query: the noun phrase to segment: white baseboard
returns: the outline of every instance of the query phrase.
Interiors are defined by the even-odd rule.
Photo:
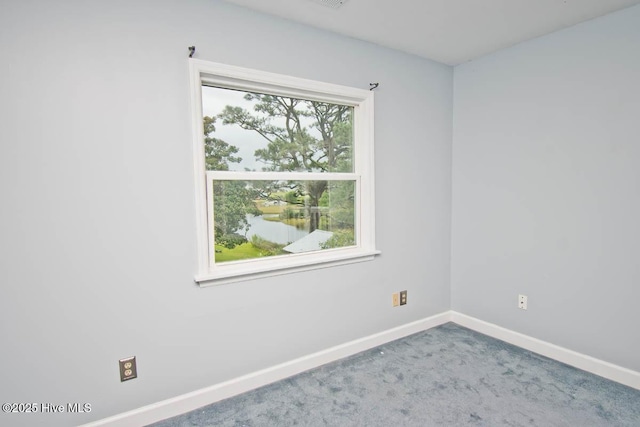
[[[640,390],[640,372],[633,371],[559,346],[489,323],[451,310],[450,315],[450,321],[475,331],[509,343],[580,369],[628,386]]]
[[[441,325],[450,321],[450,311],[443,313],[362,338],[315,353],[234,379],[199,390],[156,403],[81,426],[82,427],[130,427],[145,425],[188,412],[198,408],[257,388],[292,376],[297,374],[407,336],[419,332]]]
[[[152,423],[188,412],[203,406],[237,395],[360,352],[451,321],[475,331],[509,343],[597,375],[640,390],[640,373],[570,350],[558,346],[454,311],[448,311],[443,313],[362,338],[237,378],[199,390],[87,424],[80,427],[135,427]]]

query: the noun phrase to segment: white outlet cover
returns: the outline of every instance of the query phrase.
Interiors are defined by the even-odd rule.
[[[527,310],[528,301],[527,301],[528,299],[526,295],[519,295],[518,300],[518,306],[520,309]]]

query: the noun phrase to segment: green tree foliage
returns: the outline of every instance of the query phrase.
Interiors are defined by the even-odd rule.
[[[238,163],[243,160],[239,157],[233,156],[240,150],[236,147],[231,145],[220,139],[213,137],[215,130],[215,126],[216,118],[206,116],[203,118],[204,130],[204,145],[206,169],[209,170],[224,171],[229,170],[229,162],[234,163]]]
[[[321,208],[325,207],[328,212],[326,216],[327,225],[326,229],[333,231],[337,229],[346,229],[353,230],[355,222],[354,211],[355,186],[352,181],[332,181],[328,183],[328,187],[319,202]]]
[[[225,124],[235,124],[246,130],[254,131],[267,141],[267,147],[255,151],[255,158],[265,164],[263,170],[270,171],[346,172],[352,172],[353,139],[352,122],[353,108],[348,106],[263,94],[247,93],[244,99],[254,102],[254,113],[237,106],[227,106],[219,116]],[[310,221],[310,233],[320,227],[320,200],[328,187],[328,182],[324,180],[293,183],[297,197],[303,196],[308,208]]]
[[[216,244],[232,249],[236,246],[247,241],[246,237],[238,233],[239,230],[247,230],[249,226],[246,215],[250,213],[256,215],[261,214],[253,201],[254,191],[243,181],[215,181],[213,185],[214,201],[214,235]],[[216,118],[205,116],[203,120],[204,126],[204,145],[206,170],[229,171],[229,163],[239,163],[242,159],[234,155],[239,151],[237,147],[231,145],[220,139],[214,137]]]
[[[289,191],[286,193],[284,198],[287,203],[294,205],[300,205],[304,204],[304,201],[303,194],[301,194],[299,188],[296,188],[296,189]]]
[[[337,248],[355,245],[355,241],[354,234],[353,230],[340,230],[342,231],[337,231],[327,240],[321,244],[321,248],[324,249]]]
[[[260,256],[269,256],[280,255],[284,253],[282,249],[285,245],[274,243],[262,238],[257,235],[253,235],[251,240],[251,244],[260,251]]]

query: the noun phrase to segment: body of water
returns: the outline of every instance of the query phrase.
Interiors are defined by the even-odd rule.
[[[278,221],[268,221],[264,219],[264,216],[259,216],[247,215],[247,220],[250,225],[250,227],[246,235],[247,239],[250,241],[253,235],[257,235],[267,240],[280,244],[286,244],[296,241],[309,234],[307,230],[297,228]],[[244,234],[243,232],[239,232],[239,234]]]

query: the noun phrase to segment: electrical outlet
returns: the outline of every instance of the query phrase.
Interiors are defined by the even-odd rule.
[[[120,378],[122,382],[136,378],[137,378],[136,356],[131,357],[119,360]]]
[[[527,310],[527,307],[528,299],[526,295],[519,295],[518,300],[518,308],[525,310]]]
[[[400,305],[406,305],[407,303],[407,291],[405,290],[400,292]]]
[[[395,307],[399,306],[400,304],[400,300],[399,293],[396,293],[392,294],[392,306]]]

